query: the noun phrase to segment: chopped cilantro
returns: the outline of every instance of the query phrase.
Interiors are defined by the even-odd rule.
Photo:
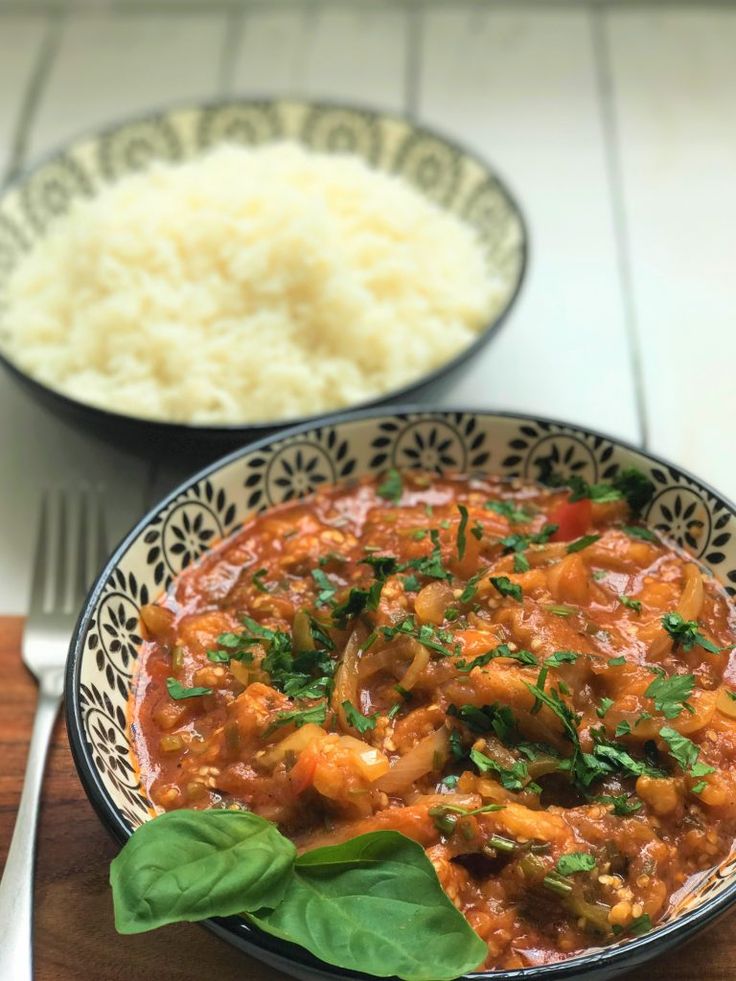
[[[613,486],[626,500],[633,514],[639,513],[653,497],[655,490],[654,483],[635,467],[627,467],[614,476],[612,482]]]
[[[677,612],[670,612],[661,617],[661,623],[665,630],[672,638],[685,652],[689,652],[694,646],[699,646],[708,652],[716,654],[721,653],[731,648],[719,648],[700,632],[698,623],[694,621],[687,621]]]
[[[319,589],[316,599],[317,605],[324,605],[331,604],[335,594],[336,588],[330,581],[322,569],[315,569],[311,571],[311,575]]]
[[[455,775],[449,775],[440,780],[440,785],[448,789],[453,790],[456,788],[459,780],[459,776]]]
[[[416,541],[421,541],[426,537],[428,533],[427,529],[420,529],[422,528],[413,530],[410,537]]]
[[[464,556],[467,544],[466,531],[468,520],[468,509],[463,505],[458,505],[458,510],[460,514],[460,520],[457,531],[457,538],[456,540],[458,557],[461,561]]]
[[[621,604],[637,613],[641,613],[642,609],[642,605],[641,601],[633,599],[621,593],[618,598]]]
[[[420,581],[416,575],[412,574],[401,579],[403,587],[406,592],[418,592],[421,586]]]
[[[267,568],[261,568],[254,573],[252,577],[253,584],[260,592],[269,592],[268,588],[263,581],[268,572]]]
[[[349,700],[344,700],[342,706],[348,723],[362,735],[369,731],[375,729],[376,723],[379,713],[375,712],[370,716],[366,716],[352,704]]]
[[[511,501],[492,500],[485,503],[485,509],[490,510],[506,518],[511,523],[526,523],[532,520],[532,515],[521,508],[517,508]]]
[[[296,728],[301,728],[304,724],[310,723],[320,725],[324,724],[327,714],[327,703],[323,702],[311,708],[286,711],[278,713],[275,719],[265,731],[264,736],[268,735],[281,726],[293,723]]]
[[[352,587],[346,599],[341,603],[335,606],[332,612],[333,621],[343,629],[348,620],[357,616],[365,610],[377,610],[384,581],[377,578],[369,588]]]
[[[564,663],[575,663],[582,655],[576,652],[568,650],[560,650],[555,652],[544,660],[545,665],[552,667],[556,667]]]
[[[552,614],[562,617],[568,617],[578,612],[576,608],[570,606],[559,604],[550,604],[545,607]]]
[[[402,495],[402,480],[401,475],[397,469],[393,468],[388,471],[385,479],[377,488],[378,495],[387,500],[398,503]]]
[[[659,540],[657,536],[648,528],[641,526],[622,526],[621,530],[630,537],[646,541],[657,543]]]
[[[688,709],[691,713],[694,711],[687,701],[694,688],[695,679],[693,674],[681,674],[668,677],[657,676],[646,689],[645,696],[653,699],[656,711],[660,712],[668,719],[672,719],[680,715],[683,709]]]
[[[601,720],[606,714],[609,709],[613,706],[614,700],[608,697],[603,697],[599,705],[596,709],[596,713]]]
[[[634,800],[625,794],[619,795],[602,795],[592,798],[596,802],[612,805],[614,814],[618,816],[629,816],[639,811],[643,805],[639,800]]]
[[[681,767],[693,777],[701,777],[714,772],[714,768],[698,761],[700,751],[698,746],[689,739],[670,727],[662,727],[659,734],[668,746],[670,754]]]
[[[475,749],[471,749],[470,758],[481,774],[494,773],[498,778],[500,783],[505,789],[515,791],[523,790],[529,783],[529,775],[526,763],[522,760],[515,761],[510,768],[504,767],[485,754]]]
[[[513,569],[514,573],[523,573],[529,571],[530,567],[530,564],[523,552],[516,552],[513,557]]]
[[[569,554],[577,552],[582,550],[599,540],[602,535],[596,534],[589,534],[569,543],[566,548],[566,552]]]
[[[213,693],[213,689],[206,687],[184,687],[176,678],[169,677],[165,680],[169,696],[176,700],[181,700],[205,695],[209,695]]]
[[[609,659],[607,663],[609,667],[621,666],[626,663],[626,656],[621,655]]]
[[[430,530],[430,538],[433,546],[430,554],[426,556],[409,561],[406,566],[427,577],[443,580],[449,580],[451,577],[450,573],[443,567],[442,562],[439,536],[439,532],[435,529]]]
[[[477,592],[477,584],[484,574],[482,570],[470,578],[467,582],[459,598],[461,603],[466,603],[470,602]]]
[[[593,577],[595,581],[600,581],[606,578],[609,573],[605,570],[601,569],[593,570]]]
[[[556,871],[563,876],[569,876],[576,873],[592,871],[596,865],[596,860],[594,856],[588,853],[582,852],[572,852],[561,856],[556,863]]]
[[[625,931],[635,936],[638,936],[648,932],[652,929],[652,923],[649,914],[644,913],[640,916],[633,919],[629,924]]]
[[[510,596],[520,604],[523,600],[522,588],[519,584],[513,583],[507,576],[498,576],[496,577],[490,577],[490,581],[496,589],[503,597]]]
[[[484,532],[484,527],[480,521],[476,520],[470,529],[471,534],[479,541],[482,539]]]
[[[384,555],[369,555],[360,560],[360,563],[370,565],[376,579],[385,579],[400,570],[400,566],[397,560],[394,556]]]
[[[525,650],[511,651],[507,644],[500,644],[496,648],[476,657],[472,661],[468,662],[461,660],[457,662],[458,670],[464,673],[470,672],[473,668],[483,666],[487,664],[492,660],[499,657],[506,657],[517,661],[522,664],[527,665],[536,666],[538,662],[535,656],[529,651]]]
[[[631,732],[631,727],[629,721],[623,720],[618,723],[615,729],[615,736],[618,738],[625,735],[629,735]]]

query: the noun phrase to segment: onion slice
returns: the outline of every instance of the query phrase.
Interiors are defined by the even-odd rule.
[[[430,772],[442,768],[449,757],[449,734],[446,728],[442,727],[422,739],[393,765],[391,770],[377,782],[378,789],[389,794],[400,794],[408,790],[416,780]]]

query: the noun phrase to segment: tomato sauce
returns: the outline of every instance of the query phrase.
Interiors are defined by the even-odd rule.
[[[736,680],[730,647],[736,642],[733,607],[721,586],[686,553],[639,524],[625,497],[518,482],[408,472],[331,488],[260,514],[177,578],[166,597],[141,611],[146,634],[130,709],[137,756],[145,789],[158,809],[245,807],[277,823],[303,849],[337,842],[374,829],[396,829],[423,844],[448,895],[488,945],[487,968],[516,968],[547,963],[651,928],[692,876],[715,865],[728,853],[736,832]]]

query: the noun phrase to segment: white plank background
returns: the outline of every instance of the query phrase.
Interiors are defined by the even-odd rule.
[[[698,472],[730,496],[736,496],[736,462],[731,451],[736,399],[729,369],[736,356],[736,288],[731,267],[736,251],[736,9],[717,4],[472,0],[371,0],[281,0],[277,3],[112,0],[108,3],[0,0],[0,175],[88,128],[170,101],[227,94],[298,94],[349,99],[411,112],[483,152],[507,178],[527,214],[531,240],[531,263],[522,295],[499,337],[445,396],[445,403],[527,410],[578,421],[647,446]],[[0,379],[0,613],[24,611],[39,488],[50,483],[104,482],[110,490],[112,534],[120,536],[147,504],[188,470],[161,469],[78,432],[38,408],[3,375]]]

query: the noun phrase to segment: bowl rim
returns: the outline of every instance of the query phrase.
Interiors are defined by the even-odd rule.
[[[527,276],[531,254],[529,223],[516,195],[511,189],[503,173],[480,152],[442,129],[420,121],[414,111],[387,110],[358,101],[335,99],[305,98],[294,94],[276,95],[253,94],[246,97],[234,96],[199,101],[190,99],[174,100],[143,112],[122,115],[101,126],[88,128],[59,143],[32,160],[29,166],[14,172],[0,186],[0,204],[8,194],[19,189],[44,167],[80,145],[97,140],[126,126],[153,121],[175,113],[198,112],[241,106],[291,103],[313,108],[350,111],[406,124],[415,131],[426,134],[479,165],[486,174],[494,180],[516,216],[521,232],[519,248],[520,264],[516,282],[501,312],[489,320],[471,343],[440,365],[399,387],[345,407],[328,409],[320,413],[266,421],[214,424],[201,424],[152,419],[112,410],[81,401],[39,380],[19,367],[0,346],[0,364],[18,381],[32,388],[38,394],[54,400],[68,411],[88,414],[106,425],[142,426],[157,438],[185,438],[189,435],[205,438],[255,438],[288,427],[313,424],[335,414],[366,410],[413,396],[417,391],[438,381],[471,359],[494,337],[506,322],[519,297]]]
[[[90,618],[110,574],[156,515],[195,484],[251,453],[287,438],[309,432],[318,427],[418,414],[428,416],[456,413],[533,423],[543,422],[605,440],[623,449],[636,453],[694,483],[736,516],[736,504],[690,471],[629,441],[576,423],[531,413],[457,406],[434,408],[419,404],[403,404],[334,414],[318,423],[309,422],[286,428],[251,442],[207,465],[180,483],[145,513],[123,537],[97,575],[83,604],[72,635],[65,671],[64,704],[67,733],[73,758],[80,780],[90,802],[104,826],[119,844],[124,844],[131,835],[121,815],[104,788],[84,735],[79,690],[84,637]],[[679,946],[710,925],[736,903],[736,878],[717,895],[672,921],[618,946],[594,949],[557,962],[517,969],[467,973],[459,981],[559,981],[580,976],[580,972],[600,970],[606,978],[648,961],[658,953]],[[201,920],[201,925],[244,950],[249,946],[258,948],[308,970],[319,970],[327,978],[375,981],[375,976],[327,965],[299,946],[263,933],[237,917]]]

